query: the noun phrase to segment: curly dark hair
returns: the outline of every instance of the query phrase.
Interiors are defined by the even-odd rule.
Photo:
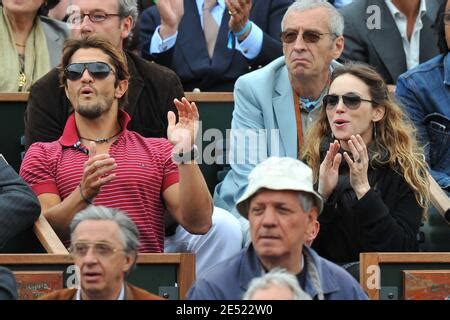
[[[446,39],[445,32],[444,16],[442,15],[445,13],[445,9],[447,4],[447,1],[443,1],[440,6],[436,17],[435,24],[435,29],[437,33],[438,39],[437,45],[441,54],[446,54],[449,50]]]

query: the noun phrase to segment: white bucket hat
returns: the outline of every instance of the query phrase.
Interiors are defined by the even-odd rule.
[[[285,157],[270,157],[259,164],[250,172],[248,179],[248,185],[244,193],[238,201],[236,206],[241,215],[247,218],[248,213],[247,210],[248,208],[247,203],[254,194],[263,188],[274,190],[289,190],[306,192],[314,195],[319,215],[323,207],[323,202],[322,198],[313,188],[313,181],[311,168],[297,159]]]

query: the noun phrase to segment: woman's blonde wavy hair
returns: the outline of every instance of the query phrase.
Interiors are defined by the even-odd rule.
[[[425,161],[423,149],[419,147],[415,135],[415,130],[410,121],[402,110],[389,94],[387,86],[383,79],[373,68],[361,63],[350,63],[337,68],[332,74],[331,83],[338,77],[347,74],[351,74],[365,83],[369,88],[371,99],[377,104],[373,107],[385,106],[385,113],[383,118],[375,124],[377,133],[377,137],[371,142],[376,144],[371,147],[375,152],[371,160],[383,164],[387,164],[394,170],[403,175],[407,183],[414,191],[416,200],[424,210],[423,218],[425,218],[429,200],[428,166]],[[323,105],[318,116],[311,126],[306,135],[302,149],[303,160],[312,168],[315,182],[318,182],[319,168],[321,163],[320,154],[320,143],[326,137],[331,137],[331,129],[326,114],[326,110]],[[387,158],[382,156],[384,150],[389,152]]]

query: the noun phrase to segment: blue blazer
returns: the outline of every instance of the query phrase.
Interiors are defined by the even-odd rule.
[[[284,56],[275,60],[265,67],[240,77],[236,82],[234,93],[235,104],[231,126],[232,130],[237,134],[245,132],[237,130],[269,130],[276,129],[279,134],[273,139],[268,139],[266,146],[259,145],[258,154],[262,156],[297,157],[297,135],[295,111],[293,105],[293,95]],[[257,163],[251,163],[248,157],[244,158],[247,163],[234,163],[233,155],[246,154],[254,144],[245,145],[245,150],[241,150],[243,139],[230,139],[230,155],[231,169],[227,174],[224,180],[216,186],[214,194],[215,205],[230,211],[239,219],[241,218],[235,207],[236,202],[244,192],[248,182],[248,176],[251,170],[263,159],[258,159]]]
[[[236,78],[256,68],[263,66],[282,55],[282,47],[280,39],[282,17],[293,0],[253,0],[253,5],[250,14],[250,20],[260,27],[264,34],[262,48],[260,53],[254,60],[248,60],[237,50],[227,48],[227,39],[229,30],[228,23],[230,18],[228,10],[224,11],[212,60],[208,55],[206,43],[195,0],[184,0],[184,7],[185,13],[179,25],[177,38],[175,46],[166,52],[153,56],[149,54],[149,50],[151,39],[156,28],[160,23],[160,17],[156,6],[148,7],[142,14],[140,20],[140,36],[141,52],[144,57],[170,68],[176,72],[181,80],[185,91],[192,91],[195,87],[203,91],[232,91]]]

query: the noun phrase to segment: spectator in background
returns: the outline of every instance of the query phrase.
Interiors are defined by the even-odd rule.
[[[315,221],[322,210],[323,204],[321,197],[313,188],[312,171],[307,165],[297,159],[270,157],[259,164],[253,169],[248,178],[248,186],[236,205],[239,211],[250,223],[251,244],[236,255],[214,266],[198,278],[188,293],[188,299],[240,300],[249,286],[250,281],[277,267],[281,267],[294,274],[301,288],[314,299],[323,300],[344,300],[367,299],[359,284],[342,268],[324,259],[304,244],[313,231]]]
[[[175,71],[181,79],[185,91],[232,91],[236,80],[240,76],[252,70],[265,65],[282,55],[282,47],[279,39],[281,20],[283,15],[293,0],[177,0],[173,1],[158,1],[155,6],[147,9],[143,12],[140,19],[142,56],[168,67]]]
[[[153,63],[149,63],[136,55],[124,50],[129,71],[131,76],[128,93],[129,99],[124,109],[132,117],[128,129],[135,131],[146,137],[165,137],[167,130],[167,111],[176,111],[173,101],[174,98],[181,98],[184,94],[180,81],[173,71]],[[58,69],[54,68],[32,86],[25,114],[25,141],[27,149],[34,142],[48,142],[57,140],[61,136],[65,124],[73,109],[65,95],[64,88],[60,86],[59,73]],[[73,9],[71,13],[72,29],[72,38],[78,39],[93,35],[99,35],[109,40],[115,47],[123,49],[125,39],[127,39],[138,15],[136,0],[72,0]]]
[[[41,297],[40,300],[163,300],[160,297],[130,284],[126,282],[126,276],[131,272],[137,261],[139,242],[139,231],[133,221],[124,213],[118,210],[99,206],[89,206],[74,217],[70,225],[71,244],[70,252],[79,271],[78,276],[79,288],[73,288],[58,290]]]
[[[414,128],[405,118],[401,108],[392,101],[385,82],[375,70],[363,64],[349,64],[336,69],[333,73],[328,94],[323,98],[323,106],[318,117],[307,134],[302,152],[303,158],[312,169],[319,194],[326,200],[323,212],[319,217],[320,231],[312,246],[322,257],[338,263],[358,262],[360,252],[395,252],[418,251],[417,235],[428,204],[428,190],[427,167],[414,136]]]
[[[396,88],[396,96],[401,102],[418,131],[418,139],[425,148],[425,158],[429,165],[431,174],[441,187],[450,195],[450,56],[449,52],[450,44],[450,0],[441,5],[436,22],[438,34],[438,45],[441,54],[400,76]]]
[[[0,92],[19,92],[28,91],[33,83],[48,72],[52,68],[58,65],[60,61],[62,48],[64,42],[68,36],[69,32],[65,24],[61,22],[41,15],[43,10],[54,7],[60,0],[52,0],[44,2],[44,0],[27,1],[19,2],[12,0],[3,0],[0,9],[0,68],[1,72],[0,81]]]
[[[374,67],[381,75],[388,84],[395,84],[399,75],[438,54],[435,34],[432,26],[441,0],[359,0],[351,3],[340,10],[344,17],[345,25],[344,31],[345,45],[341,59],[364,62]]]
[[[215,205],[230,211],[240,220],[244,235],[247,236],[248,222],[237,211],[235,207],[236,202],[242,195],[247,185],[248,175],[254,166],[268,156],[286,156],[298,158],[304,135],[310,124],[319,112],[322,98],[328,91],[328,85],[332,70],[338,65],[334,60],[339,58],[344,46],[343,30],[344,24],[342,17],[336,9],[326,1],[314,0],[303,0],[292,3],[283,19],[282,36],[284,57],[280,57],[265,67],[261,69],[240,77],[236,83],[234,94],[235,104],[231,126],[230,157],[231,169],[223,181],[216,186],[214,197]],[[252,145],[245,141],[253,136],[258,138],[259,142]],[[244,155],[241,160],[238,155]]]
[[[0,266],[0,301],[3,300],[15,300],[19,297],[18,296],[15,278],[11,271],[4,267]]]
[[[311,300],[311,296],[304,292],[299,285],[297,278],[292,274],[286,271],[285,269],[276,267],[258,278],[254,278],[250,283],[247,290],[244,295],[243,300]]]
[[[37,199],[30,187],[23,181],[15,171],[5,160],[0,154],[0,250],[11,241],[14,241],[14,237],[26,230],[32,227],[35,220],[39,217],[41,208]]]

